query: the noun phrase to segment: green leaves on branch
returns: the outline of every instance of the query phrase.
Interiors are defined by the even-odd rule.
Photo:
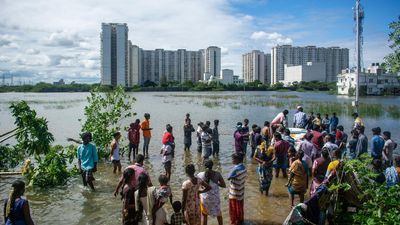
[[[13,168],[17,166],[24,158],[24,152],[17,148],[13,147],[6,146],[0,145],[0,171],[6,171],[10,168]]]
[[[31,109],[25,101],[11,104],[10,108],[15,119],[15,125],[17,126],[16,135],[17,144],[13,147],[0,146],[1,150],[0,155],[0,167],[13,168],[22,160],[26,154],[29,157],[34,156],[35,159],[32,164],[28,158],[24,167],[23,175],[25,175],[30,185],[41,187],[50,187],[64,184],[72,176],[77,174],[77,170],[75,167],[71,169],[67,166],[72,163],[76,153],[73,145],[66,149],[61,146],[50,146],[54,139],[53,135],[48,130],[48,121],[42,117],[38,117],[36,111]]]
[[[393,73],[396,73],[400,72],[400,16],[397,21],[394,21],[389,24],[389,28],[391,29],[391,33],[390,31],[389,36],[390,47],[393,51],[394,52],[384,57],[385,64],[384,62],[384,67],[388,70]]]
[[[345,161],[344,169],[346,173],[353,172],[357,175],[357,179],[359,180],[361,193],[358,198],[362,200],[362,204],[354,214],[346,212],[340,212],[337,218],[351,218],[351,224],[372,224],[376,225],[393,224],[400,224],[400,208],[398,202],[400,198],[400,188],[399,184],[391,187],[387,187],[386,183],[380,184],[373,180],[379,175],[371,166],[372,158],[367,155],[369,154],[363,154],[360,159]],[[329,189],[340,189],[345,190],[348,184],[343,182],[342,184],[333,184]]]
[[[18,129],[16,132],[16,138],[19,143],[15,147],[24,151],[30,156],[40,157],[41,154],[46,154],[50,149],[50,144],[54,141],[54,137],[48,130],[48,122],[45,118],[41,117],[37,117],[36,111],[31,109],[25,101],[20,101],[20,102],[11,104],[10,108],[15,119],[15,124]]]
[[[99,150],[99,154],[101,158],[106,157],[110,154],[106,147],[111,143],[113,133],[121,129],[121,120],[136,115],[136,113],[132,112],[132,106],[136,100],[134,97],[127,95],[122,87],[118,86],[114,91],[102,93],[97,88],[92,91],[87,99],[89,104],[85,107],[84,112],[86,119],[82,128],[82,132],[92,132],[93,140]]]
[[[67,148],[65,148],[59,145],[57,145],[50,148],[50,149],[43,159],[40,159],[36,162],[37,166],[30,165],[26,170],[25,175],[29,181],[29,185],[39,187],[50,187],[65,184],[70,177],[78,174],[78,170],[75,166],[72,168],[68,168],[68,164],[71,164],[75,156],[76,152],[75,148],[72,145]]]

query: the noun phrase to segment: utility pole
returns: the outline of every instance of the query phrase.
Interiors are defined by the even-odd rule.
[[[355,105],[355,110],[358,114],[359,108],[359,85],[360,81],[359,81],[361,70],[361,58],[362,52],[361,54],[362,36],[362,22],[364,18],[364,12],[362,7],[360,4],[360,0],[356,0],[356,5],[354,19],[356,23],[356,63],[355,80],[356,84],[355,95],[355,100],[354,107]]]

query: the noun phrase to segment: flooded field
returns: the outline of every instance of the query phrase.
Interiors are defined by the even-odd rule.
[[[219,92],[215,93],[187,92],[162,92],[152,93],[143,92],[139,93],[129,93],[137,99],[133,109],[138,115],[130,120],[123,121],[123,126],[128,126],[131,121],[137,118],[142,119],[145,112],[151,113],[151,126],[153,130],[150,146],[150,158],[144,163],[155,184],[159,174],[164,172],[159,153],[162,135],[166,124],[169,123],[173,126],[176,143],[176,155],[172,167],[171,185],[175,199],[180,200],[182,196],[181,185],[186,178],[184,172],[184,166],[189,163],[195,163],[197,172],[202,171],[201,160],[193,145],[190,153],[183,153],[183,125],[185,114],[190,112],[193,125],[201,121],[220,119],[220,135],[221,148],[219,158],[213,159],[217,170],[226,178],[231,167],[230,156],[234,148],[232,136],[236,122],[248,118],[251,124],[262,125],[265,120],[271,121],[277,114],[285,108],[289,109],[289,124],[292,124],[293,114],[297,105],[301,104],[306,113],[311,111],[324,113],[337,112],[339,119],[339,124],[343,125],[348,133],[353,121],[351,114],[351,99],[344,97],[333,96],[322,93],[304,93],[292,92],[288,93],[270,92]],[[122,204],[120,198],[114,198],[113,191],[118,181],[119,175],[112,174],[112,167],[110,162],[106,162],[99,165],[99,171],[95,174],[97,191],[93,192],[85,189],[78,178],[72,179],[64,186],[46,190],[28,188],[25,196],[30,200],[32,213],[35,223],[41,224],[120,224]],[[47,118],[49,122],[49,128],[55,137],[55,144],[67,145],[66,138],[71,137],[78,138],[81,126],[79,119],[84,119],[83,111],[88,93],[2,93],[0,97],[0,134],[14,128],[13,119],[8,108],[12,101],[26,100],[31,107],[36,110],[39,115]],[[246,185],[245,204],[245,218],[248,224],[282,224],[289,211],[289,202],[284,178],[273,179],[269,197],[259,194],[257,177],[255,171],[257,164],[248,157],[245,163],[250,174]],[[392,138],[396,141],[400,141],[400,134],[397,128],[400,124],[398,120],[400,116],[400,97],[373,97],[366,99],[361,99],[362,106],[360,111],[366,125],[366,134],[371,138],[371,127],[380,126],[384,130],[392,131]],[[7,197],[10,184],[16,177],[0,177],[0,192],[2,199]],[[222,211],[225,223],[229,221],[228,212],[227,190],[223,189],[221,193]],[[126,133],[124,131],[122,145],[127,146]],[[209,224],[217,224],[216,219],[209,219]],[[128,165],[127,159],[123,157],[123,166]],[[8,142],[13,145],[14,140]]]

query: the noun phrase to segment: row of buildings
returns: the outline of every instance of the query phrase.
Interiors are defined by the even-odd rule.
[[[147,81],[158,83],[169,81],[176,81],[180,82],[189,81],[197,81],[207,79],[211,77],[220,77],[221,65],[221,48],[213,46],[195,51],[191,51],[184,49],[179,49],[174,51],[161,49],[149,50],[145,50],[136,45],[132,45],[131,41],[128,40],[128,26],[124,23],[103,23],[101,35],[101,82],[105,85],[120,85],[130,87],[137,84],[141,85]]]
[[[380,95],[386,92],[396,95],[400,94],[400,80],[398,75],[388,73],[377,63],[372,63],[367,69],[360,72],[359,77],[359,83],[360,91],[362,95]],[[355,91],[356,87],[356,71],[349,69],[344,69],[337,77],[337,90],[338,94],[345,95],[353,95]]]
[[[289,85],[294,81],[310,81],[314,80],[330,82],[336,81],[336,76],[344,69],[348,68],[349,60],[349,50],[345,48],[334,47],[322,48],[314,46],[296,47],[289,45],[284,45],[273,47],[270,54],[257,50],[242,55],[242,80],[228,72],[221,70],[221,49],[213,45],[204,49],[192,51],[184,49],[172,50],[157,49],[153,50],[145,50],[131,43],[128,38],[128,27],[126,23],[102,23],[101,40],[101,72],[102,84],[109,85],[121,85],[126,86],[141,85],[147,81],[158,83],[166,81],[175,81],[182,82],[187,81],[214,80],[229,84],[235,79],[235,83],[259,81],[265,84],[274,84],[281,82]]]
[[[294,81],[312,81],[314,80],[326,82],[337,82],[337,75],[340,74],[343,69],[349,68],[349,48],[329,47],[328,48],[312,46],[301,47],[297,47],[289,45],[279,45],[272,48],[271,53],[266,54],[260,50],[255,50],[242,56],[242,71],[245,82],[250,82],[258,80],[266,84],[275,84],[279,82],[289,85]]]
[[[145,50],[131,43],[128,39],[128,26],[124,23],[102,23],[101,42],[101,82],[105,85],[120,85],[129,87],[144,84],[147,80],[158,84],[169,81],[176,81],[181,83],[187,81],[202,81],[206,82],[216,81],[226,84],[238,84],[257,81],[266,84],[284,83],[284,85],[290,85],[295,82],[308,81],[337,82],[339,94],[347,94],[354,86],[354,72],[349,70],[349,49],[337,47],[321,47],[311,46],[299,47],[288,45],[280,45],[273,47],[270,53],[255,50],[242,55],[242,79],[230,69],[221,69],[221,49],[215,46],[193,51],[184,49],[172,50],[157,49],[153,50]],[[368,94],[379,94],[385,85],[398,85],[397,76],[391,76],[382,71],[374,64],[368,71],[361,74],[360,85],[366,85]],[[370,78],[374,74],[378,76]]]

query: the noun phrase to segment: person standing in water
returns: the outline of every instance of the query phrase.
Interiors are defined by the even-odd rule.
[[[85,186],[89,185],[92,190],[95,190],[93,183],[94,180],[93,173],[97,171],[98,154],[97,151],[96,146],[90,143],[92,139],[92,137],[91,133],[87,132],[82,134],[82,139],[83,143],[78,147],[77,152],[78,164],[78,168],[82,177],[83,183],[84,187]]]
[[[191,120],[188,118],[185,119],[185,124],[183,128],[184,132],[184,151],[188,150],[189,151],[192,144],[192,133],[196,131],[195,130],[192,124],[191,125]]]
[[[143,154],[147,160],[149,157],[149,152],[148,154],[149,145],[151,137],[151,132],[152,128],[150,128],[150,114],[145,112],[144,117],[145,118],[141,124],[141,127],[143,134],[144,141],[143,146]]]
[[[139,151],[140,135],[140,128],[141,130],[140,124],[140,120],[138,119],[136,119],[135,123],[131,123],[128,132],[129,147],[128,160],[129,162],[131,159],[131,153],[133,150],[133,155],[132,159],[135,159],[137,154],[139,154],[138,149]]]
[[[242,225],[244,221],[244,197],[245,185],[247,177],[247,171],[245,165],[243,164],[244,154],[242,153],[235,153],[231,155],[232,159],[232,164],[235,166],[231,170],[228,178],[229,182],[229,206],[228,204],[229,213],[232,225]]]
[[[219,155],[219,146],[220,144],[219,139],[219,132],[218,130],[219,120],[214,120],[214,128],[212,130],[212,144],[213,148],[212,153],[214,158],[215,157]]]
[[[22,197],[25,191],[25,183],[21,180],[17,180],[12,183],[12,189],[7,200],[5,201],[4,210],[4,219],[5,225],[35,225],[31,217],[29,204],[27,200],[23,199]]]
[[[113,173],[115,174],[118,168],[118,172],[121,172],[120,153],[119,145],[119,141],[121,137],[121,133],[119,132],[117,132],[113,134],[114,139],[113,140],[111,143],[110,159],[111,159],[113,166]]]

